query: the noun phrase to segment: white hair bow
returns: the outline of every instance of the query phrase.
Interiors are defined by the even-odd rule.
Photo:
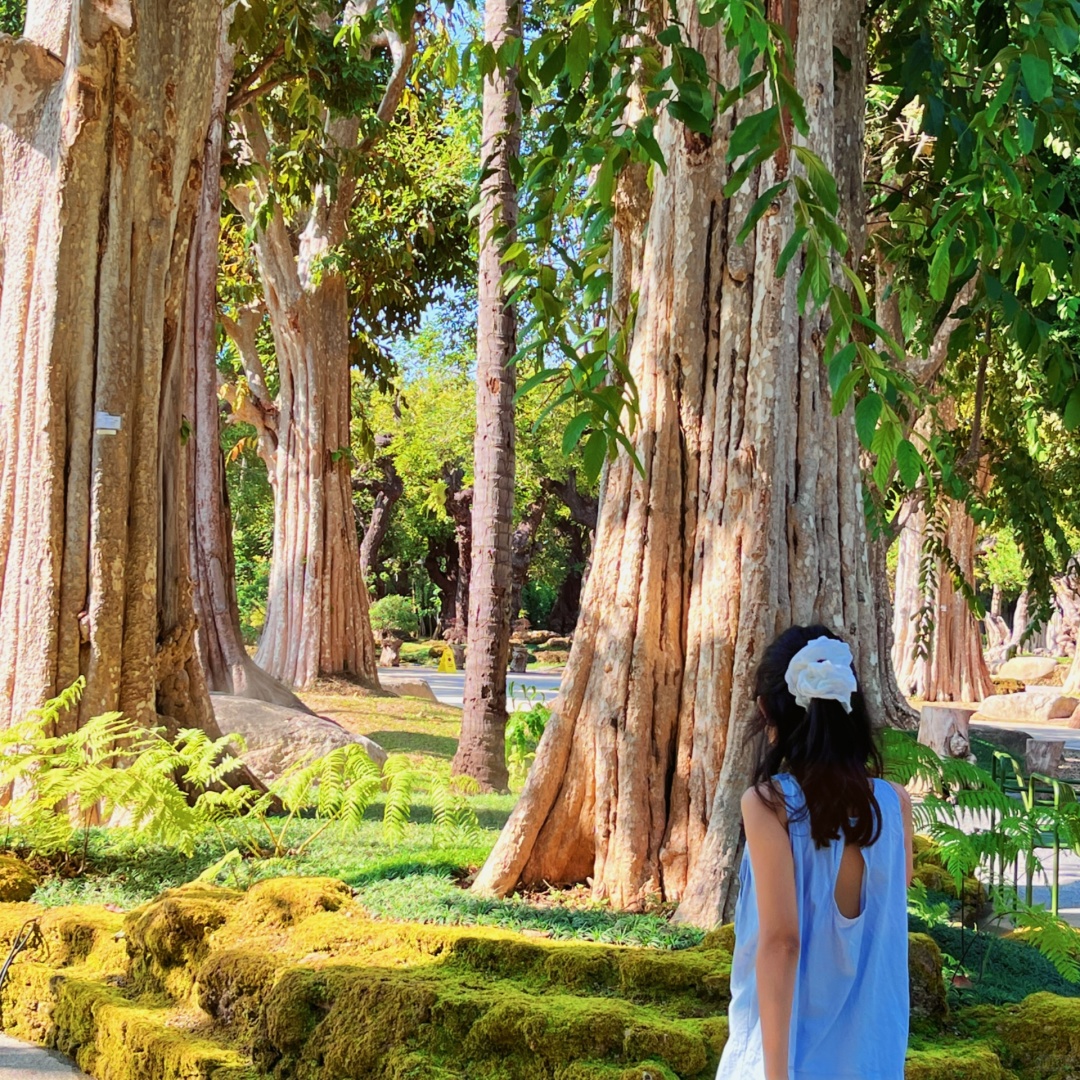
[[[858,687],[852,667],[853,659],[851,650],[846,642],[822,636],[811,641],[792,657],[785,674],[786,684],[799,706],[806,708],[813,699],[837,700],[847,712],[851,713],[851,697]]]

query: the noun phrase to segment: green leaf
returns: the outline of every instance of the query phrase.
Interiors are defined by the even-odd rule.
[[[857,353],[857,348],[854,342],[849,342],[829,360],[828,373],[830,388],[835,397],[842,382],[851,371],[853,361]],[[842,411],[845,403],[837,405],[837,411]]]
[[[943,301],[947,292],[951,276],[951,269],[950,248],[952,232],[939,243],[932,258],[929,271],[929,287],[931,296],[934,300],[939,302]]]
[[[1033,52],[1024,52],[1021,57],[1021,71],[1024,83],[1034,102],[1040,103],[1051,95],[1053,87],[1053,75],[1050,63]]]
[[[835,216],[839,211],[839,198],[835,178],[820,158],[806,147],[796,145],[794,153],[807,171],[807,178],[815,195],[829,214]]]
[[[783,277],[791,261],[800,249],[808,233],[808,229],[804,227],[795,230],[782,251],[778,260],[775,272],[777,278]]]
[[[767,135],[778,125],[778,109],[774,106],[759,113],[752,114],[741,120],[732,133],[727,152],[727,161],[733,161],[737,158],[750,153],[765,143]]]
[[[1037,307],[1043,303],[1049,295],[1053,286],[1053,281],[1049,266],[1045,263],[1039,263],[1036,267],[1033,275],[1033,279],[1031,300],[1033,307]]]
[[[681,29],[678,24],[672,23],[667,26],[658,34],[656,39],[659,44],[669,47],[673,46],[681,42]]]
[[[790,184],[790,180],[784,180],[765,191],[755,202],[748,213],[747,217],[736,239],[736,244],[740,245],[744,243],[766,212]]]
[[[698,109],[694,107],[685,100],[681,98],[670,103],[667,110],[672,118],[682,123],[692,130],[706,136],[712,136],[713,127],[711,119]]]
[[[884,403],[880,395],[872,391],[859,401],[855,410],[855,417],[856,429],[859,440],[865,449],[870,450],[873,444],[875,434]]]
[[[587,478],[592,482],[598,481],[607,455],[608,443],[607,437],[603,431],[593,431],[587,440],[583,449],[583,461]]]
[[[902,439],[896,450],[896,459],[897,469],[901,480],[906,488],[910,490],[914,490],[922,471],[922,459],[916,447],[907,439]]]
[[[1020,114],[1017,119],[1020,149],[1023,154],[1029,154],[1033,148],[1035,135],[1035,125],[1026,115]]]
[[[568,77],[573,88],[579,87],[583,81],[591,56],[592,39],[588,23],[582,22],[577,25],[572,33],[567,46],[567,56],[566,69]]]
[[[1068,431],[1074,431],[1080,428],[1080,386],[1076,386],[1072,391],[1069,398],[1064,411],[1064,425]]]
[[[565,430],[562,443],[562,451],[564,456],[570,456],[578,445],[586,430],[594,420],[591,412],[582,412],[569,421]]]

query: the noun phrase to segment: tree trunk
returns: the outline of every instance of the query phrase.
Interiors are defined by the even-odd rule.
[[[1013,616],[1013,624],[1008,644],[1011,649],[1019,649],[1025,641],[1025,635],[1028,628],[1029,618],[1029,605],[1030,597],[1026,589],[1020,593],[1015,606]]]
[[[928,521],[922,508],[912,513],[901,534],[896,586],[894,650],[893,659],[900,687],[906,693],[926,701],[952,701],[977,702],[995,692],[984,655],[979,624],[964,595],[956,587],[950,566],[926,550]],[[973,583],[977,526],[962,502],[949,499],[944,509],[945,527],[942,543],[969,584]],[[927,592],[920,582],[920,562],[932,560],[934,581]]]
[[[580,608],[585,566],[588,558],[587,548],[588,532],[574,520],[560,523],[559,530],[567,539],[569,546],[568,568],[548,620],[548,628],[561,636],[572,634],[577,624]]]
[[[266,620],[255,661],[278,679],[302,689],[322,675],[345,675],[377,687],[377,656],[370,622],[368,593],[360,570],[360,555],[352,500],[350,435],[351,401],[348,297],[344,278],[327,270],[317,283],[298,283],[295,289],[268,288],[267,303],[275,343],[280,382],[274,481],[274,537]],[[259,258],[264,281],[274,282],[274,260],[265,252]]]
[[[494,70],[484,82],[482,104],[482,179],[478,268],[477,423],[474,446],[473,538],[463,719],[458,749],[452,764],[452,772],[474,778],[485,791],[506,791],[509,777],[505,759],[506,697],[512,594],[511,537],[513,522],[516,436],[514,418],[515,372],[512,362],[517,350],[516,315],[502,287],[502,250],[512,241],[517,220],[517,193],[512,171],[519,153],[521,110],[515,71]],[[519,0],[485,0],[485,39],[497,52],[507,40],[523,37],[523,3]]]
[[[453,615],[447,618],[447,625],[454,623],[463,634],[467,630],[472,569],[473,504],[474,496],[474,487],[462,487],[464,473],[462,469],[447,467],[444,471],[446,486],[445,506],[454,526],[457,552],[455,572],[452,576],[455,592],[453,600]]]
[[[528,577],[529,569],[539,544],[539,531],[546,508],[546,500],[543,496],[531,505],[513,532],[510,545],[512,574],[512,588],[509,608],[511,620],[516,619],[521,611],[521,596]]]
[[[228,8],[222,19],[215,70],[212,114],[206,138],[202,184],[192,243],[183,331],[188,390],[185,412],[192,430],[188,439],[189,555],[194,587],[193,599],[198,622],[196,644],[210,690],[310,711],[288,688],[258,667],[244,647],[237,602],[231,520],[220,439],[218,379],[217,281],[221,207],[221,160],[226,104],[234,67],[235,47],[228,41],[233,8]]]
[[[195,648],[187,548],[185,456],[181,449],[185,367],[180,338],[184,286],[211,104],[220,4],[212,0],[67,5],[31,0],[24,39],[0,38],[4,61],[0,163],[2,179],[0,326],[5,375],[0,390],[0,726],[6,726],[81,675],[87,679],[78,717],[67,717],[68,726],[115,709],[137,723],[216,730]]]
[[[364,533],[360,548],[361,573],[366,583],[370,583],[377,569],[379,550],[389,528],[393,508],[404,494],[404,483],[397,471],[393,459],[388,455],[384,455],[374,462],[382,474],[382,479],[376,484],[374,505],[370,521]],[[377,436],[376,446],[385,450],[391,441],[389,436]]]
[[[747,189],[725,201],[727,140],[736,117],[727,114],[710,142],[663,115],[656,128],[669,168],[655,175],[630,367],[640,395],[640,418],[633,438],[643,474],[623,455],[610,466],[604,486],[593,561],[569,666],[522,796],[475,885],[480,892],[506,893],[520,882],[592,880],[594,894],[621,908],[638,908],[653,897],[680,901],[679,918],[705,926],[718,921],[737,881],[741,797],[752,767],[746,733],[754,711],[752,680],[761,651],[777,632],[794,623],[825,623],[849,639],[871,713],[881,712],[880,662],[860,484],[859,451],[850,410],[834,419],[820,352],[822,318],[799,315],[793,273],[777,281],[775,263],[793,228],[790,203],[763,219],[744,247],[734,242],[749,207],[789,163],[774,158]],[[795,27],[797,83],[808,105],[815,148],[831,166],[862,168],[865,46],[857,1],[803,0]],[[738,82],[737,59],[724,49],[721,30],[700,28],[695,4],[681,0],[676,10],[720,85]],[[857,255],[862,186],[841,175]],[[737,111],[759,110],[760,92]],[[834,66],[834,49],[852,61]]]

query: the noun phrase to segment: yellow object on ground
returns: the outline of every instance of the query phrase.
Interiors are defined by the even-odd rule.
[[[438,668],[439,673],[444,674],[456,673],[457,670],[452,649],[448,647],[443,651]]]

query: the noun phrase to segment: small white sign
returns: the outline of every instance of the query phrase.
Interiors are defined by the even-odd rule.
[[[95,428],[96,434],[114,436],[121,430],[122,424],[122,420],[121,416],[112,414],[102,411],[98,411],[95,415]]]

